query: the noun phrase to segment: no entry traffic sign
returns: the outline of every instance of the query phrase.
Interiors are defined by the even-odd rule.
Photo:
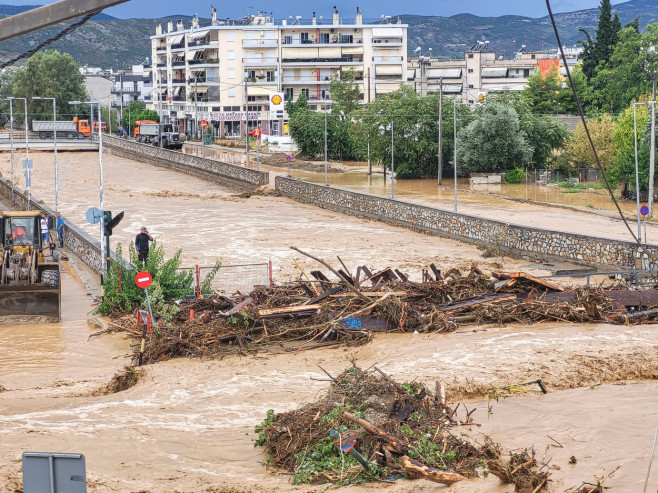
[[[139,288],[146,289],[151,285],[152,281],[152,277],[150,273],[146,271],[141,271],[136,274],[135,279],[136,284]]]

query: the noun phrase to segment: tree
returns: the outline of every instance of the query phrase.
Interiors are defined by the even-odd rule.
[[[84,77],[79,70],[79,65],[71,55],[53,50],[45,50],[37,53],[29,58],[25,66],[17,70],[12,92],[14,97],[24,97],[29,99],[28,110],[31,115],[37,115],[41,119],[52,119],[52,102],[43,100],[31,101],[32,96],[55,98],[58,118],[68,118],[75,113],[75,108],[68,101],[85,101],[90,100],[84,85]],[[21,106],[18,111],[22,116],[23,110]]]
[[[591,80],[594,89],[592,93],[592,104],[609,112],[616,113],[627,107],[632,100],[637,100],[641,93],[645,92],[649,89],[650,85],[646,72],[648,52],[642,48],[647,45],[648,40],[658,41],[658,26],[655,26],[644,35],[631,28],[625,28],[619,34],[619,40],[607,62],[602,62],[596,74]]]
[[[644,135],[650,118],[649,111],[646,105],[637,105],[634,118],[633,105],[629,105],[619,118],[612,134],[612,149],[614,153],[613,161],[609,168],[608,177],[612,185],[616,186],[620,183],[626,185],[635,184],[635,128],[637,128],[638,138],[638,164],[641,189],[647,189],[648,183],[649,139]]]
[[[393,155],[396,173],[401,177],[415,178],[422,177],[437,176],[438,166],[438,94],[431,94],[425,97],[418,95],[411,86],[402,86],[399,90],[385,95],[380,95],[366,110],[359,114],[359,134],[369,137],[372,158],[386,167],[391,168],[391,132],[393,135]],[[447,111],[452,102],[444,101],[443,145],[444,159],[450,159],[452,154],[452,111]],[[467,108],[459,105],[459,125],[465,125],[471,113]],[[363,153],[363,147],[355,146],[360,149]]]
[[[562,83],[557,64],[551,67],[544,75],[539,71],[528,78],[528,83],[526,87],[522,92],[522,96],[532,112],[540,114],[554,114],[560,112],[559,101],[560,94],[563,90]]]
[[[533,150],[526,140],[525,134],[521,129],[518,115],[514,109],[498,103],[488,103],[478,113],[475,119],[464,129],[458,133],[458,167],[467,172],[482,172],[501,171],[521,167],[530,162]]]
[[[155,121],[159,123],[160,117],[156,111],[146,109],[146,104],[142,101],[131,100],[127,108],[122,108],[122,124],[127,131],[131,132],[134,127],[136,121],[145,120]]]
[[[582,56],[583,64],[583,70],[589,81],[596,73],[598,67],[601,62],[609,60],[613,47],[617,42],[617,34],[621,26],[617,13],[613,19],[610,0],[601,0],[599,18],[596,33],[596,40],[592,42],[592,39],[588,32],[583,29],[579,29],[586,37],[586,41],[580,41],[584,48],[584,52]]]
[[[330,92],[333,103],[331,109],[332,114],[336,115],[343,120],[349,119],[352,113],[359,108],[359,101],[360,91],[359,87],[355,82],[357,75],[355,71],[350,70],[341,73],[341,79],[332,79],[330,83]]]
[[[591,119],[587,122],[589,131],[596,148],[600,160],[604,170],[611,166],[615,153],[612,142],[612,138],[616,126],[609,114],[605,114],[597,119]],[[566,150],[570,163],[576,169],[596,166],[596,163],[593,152],[583,125],[579,123],[576,129],[573,133],[566,146]]]

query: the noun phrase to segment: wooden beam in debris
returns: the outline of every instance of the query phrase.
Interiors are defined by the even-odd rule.
[[[370,297],[375,298],[382,297],[387,295],[401,297],[405,297],[410,294],[406,291],[363,291],[363,295],[364,294]],[[333,294],[329,296],[332,298],[338,298],[355,297],[359,296],[352,292],[340,294]]]
[[[363,281],[371,281],[374,286],[381,280],[393,281],[398,280],[398,278],[391,268],[388,267],[376,273],[371,275]]]
[[[354,281],[350,274],[349,274],[342,269],[338,269],[338,273],[345,278],[346,281],[353,285],[354,285]]]
[[[326,292],[312,299],[305,303],[305,305],[309,305],[316,304],[330,296],[335,295],[346,289],[342,286],[337,286]],[[348,293],[356,296],[353,292]]]
[[[564,292],[566,290],[564,288],[554,283],[536,277],[526,273],[522,272],[515,273],[510,273],[509,275],[512,279],[523,280],[528,281],[534,284],[542,286],[552,291]]]
[[[454,313],[478,306],[506,301],[516,300],[517,296],[514,294],[495,294],[491,295],[476,296],[463,299],[448,303],[437,305],[437,310],[447,314]]]
[[[258,317],[262,319],[273,318],[281,318],[291,316],[310,316],[322,307],[318,304],[314,305],[308,305],[292,306],[258,310]]]
[[[436,281],[438,281],[442,280],[442,277],[441,272],[432,262],[429,267],[430,267],[434,274],[436,279]]]
[[[226,312],[219,312],[219,315],[226,317],[228,317],[238,312],[245,307],[253,302],[253,300],[251,297],[247,297],[247,298]]]
[[[310,272],[312,276],[316,278],[317,280],[326,282],[330,282],[330,281],[322,272],[318,270],[315,270]]]
[[[409,280],[409,276],[407,274],[403,273],[399,270],[396,267],[395,272],[400,279],[406,282],[410,281]]]

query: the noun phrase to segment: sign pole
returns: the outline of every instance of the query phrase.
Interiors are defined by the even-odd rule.
[[[149,315],[149,319],[152,323],[154,321],[148,292],[148,288],[152,282],[152,277],[148,271],[139,271],[135,277],[135,282],[138,287],[144,289]],[[147,332],[147,322],[143,326],[142,337],[138,362],[138,366],[142,365]]]

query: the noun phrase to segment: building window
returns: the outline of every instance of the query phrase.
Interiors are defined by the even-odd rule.
[[[235,60],[235,51],[231,50],[229,50],[225,53],[227,53],[227,59],[230,60]]]
[[[329,44],[329,33],[321,33],[320,36],[320,43],[327,44]]]
[[[473,58],[473,54],[471,53],[469,53],[468,56],[469,59],[472,59]]]
[[[472,104],[475,102],[472,100],[468,100],[468,104]]]
[[[235,79],[235,69],[228,69],[227,74],[228,72],[228,79]]]
[[[226,34],[226,41],[229,42],[233,42],[234,40],[234,32],[231,31],[227,31]]]
[[[474,88],[473,84],[469,84],[468,86],[470,89]]]
[[[255,70],[248,70],[247,73],[247,80],[254,82],[256,81],[256,74]]]
[[[225,106],[224,108],[223,106],[223,111],[228,112],[230,112],[241,111],[241,110],[240,106]]]
[[[530,69],[523,69],[523,77],[527,78],[528,76],[529,78],[530,73]]]
[[[266,78],[267,82],[275,82],[275,71],[273,70],[268,70],[266,73]]]
[[[351,44],[353,43],[353,35],[347,35],[341,34],[340,37],[340,43],[344,43]]]
[[[472,68],[469,68],[468,71],[468,73],[473,73],[474,72]]]
[[[534,55],[533,53],[531,56],[531,59],[535,59],[536,57],[535,53]]]
[[[300,35],[301,42],[302,44],[306,44],[310,43],[309,39],[308,32],[302,32]]]
[[[285,99],[291,101],[293,100],[294,94],[293,88],[289,87],[290,88],[285,88]]]
[[[292,37],[291,35],[288,35],[284,36],[284,44],[292,44]]]
[[[252,112],[256,112],[261,111],[261,107],[259,106],[248,106],[248,111]]]
[[[307,88],[303,88],[302,90],[301,88],[301,93],[305,94],[306,98],[309,99],[309,89]]]
[[[229,88],[227,92],[228,97],[235,97],[236,91],[234,87],[230,88]]]

